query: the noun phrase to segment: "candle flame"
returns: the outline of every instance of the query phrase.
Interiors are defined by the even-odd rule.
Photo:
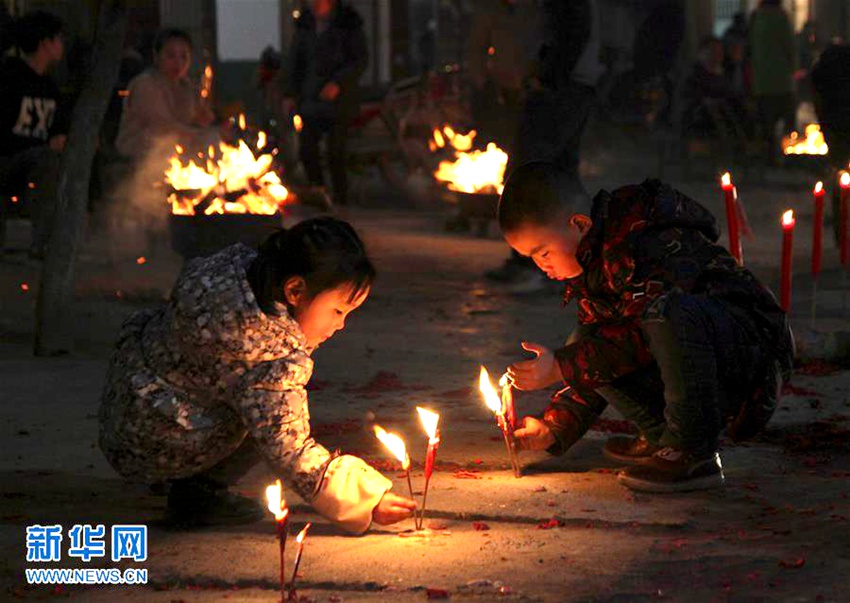
[[[841,187],[846,188],[850,187],[850,172],[842,172],[840,178],[840,185]]]
[[[264,148],[267,142],[267,136],[265,132],[264,131],[260,131],[258,135],[258,139],[257,146],[258,150],[260,150]]]
[[[282,488],[280,480],[276,480],[275,484],[266,487],[266,496],[269,510],[275,517],[276,521],[281,521],[286,518],[289,512],[286,502],[282,494]]]
[[[437,431],[440,418],[439,414],[422,407],[417,406],[416,409],[419,414],[420,420],[425,431],[429,439],[429,444],[433,444],[437,442]]]
[[[136,262],[138,265],[142,265],[146,263],[147,261],[145,257],[143,256],[141,256],[137,258]]]
[[[482,366],[480,371],[479,380],[479,389],[488,408],[497,415],[503,413],[502,404],[501,400],[497,392],[490,379],[489,374],[485,367]]]
[[[732,181],[731,174],[727,171],[722,175],[721,180],[721,185],[725,188],[732,186]]]
[[[296,537],[296,543],[301,544],[305,538],[307,534],[307,533],[311,526],[311,522],[308,522],[304,527],[298,534]]]
[[[819,195],[822,191],[823,193],[824,186],[822,181],[818,181],[815,186],[814,189],[814,193]]]
[[[379,425],[375,425],[373,429],[376,436],[393,455],[401,462],[403,471],[409,469],[410,465],[410,459],[407,453],[405,443],[397,434],[388,432]]]
[[[183,147],[182,146],[178,144],[179,145],[175,145],[175,149],[178,154],[182,154],[184,151]]]
[[[293,116],[293,126],[296,132],[300,133],[302,131],[303,127],[303,121],[300,115],[297,114]]]
[[[783,213],[782,220],[782,226],[793,226],[795,223],[794,213],[793,210],[788,210]]]

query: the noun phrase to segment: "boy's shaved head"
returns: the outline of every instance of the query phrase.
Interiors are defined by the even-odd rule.
[[[550,224],[561,216],[569,217],[574,214],[590,215],[590,203],[580,184],[576,178],[559,169],[552,163],[537,161],[521,165],[512,171],[506,183],[499,202],[498,213],[499,224],[503,233],[514,232],[524,225],[541,226]]]

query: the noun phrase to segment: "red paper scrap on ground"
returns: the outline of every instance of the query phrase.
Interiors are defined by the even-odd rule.
[[[543,521],[537,525],[537,529],[550,529],[554,528],[563,527],[564,522],[554,517],[550,518],[550,519]]]
[[[819,392],[812,390],[796,386],[790,383],[786,383],[783,387],[782,392],[783,395],[811,396],[815,396],[817,397],[821,395]]]
[[[795,558],[791,559],[779,560],[779,567],[786,569],[796,569],[800,568],[804,566],[806,562],[805,558]]]
[[[453,473],[453,477],[459,479],[481,479],[481,475],[478,475],[478,471],[473,469],[472,470],[458,469]]]
[[[799,366],[795,368],[795,372],[799,374],[811,376],[826,376],[834,374],[842,369],[836,364],[821,360],[812,360],[812,361],[800,364]]]
[[[443,589],[431,588],[426,588],[426,595],[429,600],[444,599],[448,599],[450,595],[448,590]]]
[[[472,522],[472,526],[475,531],[485,531],[490,530],[490,526],[487,523],[479,521],[474,521],[476,522]]]

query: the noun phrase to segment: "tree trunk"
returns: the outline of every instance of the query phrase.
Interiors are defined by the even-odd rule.
[[[113,88],[118,76],[127,23],[126,8],[123,0],[102,0],[99,13],[97,35],[90,77],[74,107],[68,138],[62,157],[57,190],[56,209],[42,272],[36,314],[36,326],[34,352],[41,357],[71,352],[72,336],[70,326],[73,322],[73,306],[76,256],[85,231],[88,207],[88,193],[93,159],[98,143],[98,136]]]

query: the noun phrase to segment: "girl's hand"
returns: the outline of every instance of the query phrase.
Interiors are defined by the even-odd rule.
[[[514,431],[514,435],[517,441],[518,448],[521,450],[547,450],[557,442],[548,425],[533,417],[527,416],[521,420],[521,427]]]
[[[518,362],[507,368],[508,375],[514,387],[520,390],[530,391],[546,388],[562,380],[560,368],[552,352],[548,349],[538,344],[527,342],[522,342],[522,348],[537,355],[535,359]]]
[[[396,495],[390,492],[386,492],[379,503],[372,512],[373,521],[380,525],[389,525],[401,521],[410,517],[417,506],[416,501]]]

